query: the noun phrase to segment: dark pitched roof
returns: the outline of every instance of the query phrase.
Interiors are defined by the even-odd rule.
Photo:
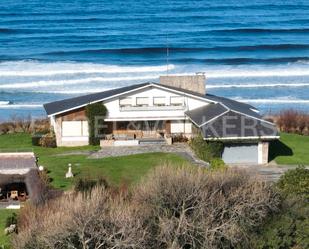
[[[212,139],[216,138],[221,139],[227,139],[231,138],[236,139],[249,138],[256,137],[254,138],[265,137],[271,137],[278,136],[278,132],[276,126],[268,122],[258,119],[254,119],[245,115],[237,113],[233,111],[230,111],[210,122],[206,124],[201,127],[202,133],[205,139]]]
[[[206,98],[210,100],[222,103],[224,105],[230,109],[235,111],[238,112],[243,113],[247,115],[252,116],[256,118],[262,118],[261,115],[256,112],[258,110],[254,107],[248,104],[240,102],[230,99],[213,95],[211,94],[206,94]],[[256,111],[252,111],[255,110],[257,110]]]
[[[49,103],[43,105],[45,109],[47,114],[49,115],[68,110],[76,108],[80,106],[86,105],[90,103],[94,102],[119,94],[129,91],[134,90],[147,85],[151,83],[141,83],[143,84],[138,84],[124,87],[110,90],[102,92],[90,94],[58,101],[53,102]]]
[[[124,93],[128,91],[134,90],[148,85],[155,85],[166,88],[171,90],[178,91],[201,98],[211,103],[221,103],[229,109],[246,114],[247,115],[252,116],[256,118],[262,118],[259,114],[251,110],[252,109],[256,110],[253,106],[222,97],[217,96],[209,94],[205,95],[184,89],[179,88],[160,84],[158,83],[147,82],[147,83],[138,84],[96,93],[86,95],[53,102],[45,104],[44,105],[47,114],[50,115],[81,107],[90,103],[100,101],[118,94]],[[212,116],[212,112],[213,113],[221,112],[219,111],[222,110],[222,106],[217,105],[204,110],[211,113],[205,113],[203,114],[207,116]],[[190,114],[195,116],[199,116],[196,114]]]
[[[221,115],[225,112],[229,110],[221,104],[219,103],[211,103],[209,104],[193,110],[185,112],[185,113],[196,125],[200,126],[206,122]]]

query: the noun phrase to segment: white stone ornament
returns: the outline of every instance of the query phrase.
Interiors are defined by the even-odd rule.
[[[69,168],[68,166],[68,171],[65,176],[66,178],[70,178],[74,177],[73,173],[72,172],[72,168],[71,164],[68,164]]]

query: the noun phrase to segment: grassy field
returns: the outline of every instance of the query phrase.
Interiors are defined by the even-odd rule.
[[[280,141],[277,141],[271,144],[270,149],[270,159],[273,160],[273,159],[279,164],[286,165],[284,164],[291,165],[309,165],[309,152],[308,154],[309,146],[309,136],[304,136],[293,134],[284,133],[280,133]]]
[[[96,178],[101,176],[107,179],[110,184],[114,184],[116,185],[122,183],[127,184],[131,184],[136,182],[152,168],[158,165],[166,162],[170,164],[182,164],[187,162],[184,158],[170,153],[151,153],[114,158],[96,159],[88,159],[86,155],[78,155],[78,153],[88,151],[94,151],[100,148],[96,146],[88,146],[69,148],[44,148],[31,145],[31,136],[27,134],[11,134],[9,135],[0,135],[0,150],[4,151],[33,150],[39,158],[39,165],[43,165],[47,169],[52,180],[51,184],[56,188],[69,189],[74,183],[75,179],[82,177]],[[15,211],[5,210],[0,210],[0,249],[2,245],[9,246],[9,236],[5,236],[3,232],[6,218]],[[68,168],[68,163],[72,163],[73,174],[77,176],[73,179],[66,179],[65,174]],[[74,155],[69,153],[77,153]]]
[[[188,162],[183,158],[175,154],[163,153],[153,153],[127,156],[115,158],[95,159],[88,159],[86,155],[82,155],[81,152],[90,151],[96,151],[100,147],[93,146],[89,146],[69,148],[44,148],[31,145],[31,136],[27,134],[0,135],[0,150],[7,151],[23,150],[27,149],[33,150],[39,158],[39,164],[44,166],[48,171],[54,187],[64,189],[69,189],[74,183],[74,179],[67,179],[64,177],[69,163],[72,164],[73,173],[76,175],[75,180],[79,177],[86,177],[93,178],[101,176],[106,178],[112,184],[126,183],[127,184],[135,183],[152,168],[158,165],[166,162],[172,164],[180,164]],[[309,137],[292,134],[281,133],[281,140],[270,145],[270,159],[274,159],[279,164],[302,164],[309,165]],[[15,211],[8,210],[0,210],[0,245],[9,246],[9,236],[5,236],[3,231],[4,229],[6,217]]]
[[[12,134],[0,136],[0,149],[10,150],[19,149],[32,149],[39,158],[39,165],[43,165],[47,169],[52,180],[52,185],[57,188],[66,189],[70,188],[74,182],[74,179],[66,179],[65,174],[68,168],[68,163],[72,164],[72,169],[76,178],[81,177],[87,177],[92,178],[100,176],[106,177],[109,182],[113,184],[117,184],[124,182],[129,184],[135,182],[148,172],[148,170],[158,165],[166,162],[172,164],[180,164],[188,162],[185,159],[177,155],[169,153],[152,153],[126,156],[114,158],[94,159],[88,159],[86,155],[78,155],[78,153],[88,151],[94,151],[99,149],[99,147],[93,146],[89,146],[69,148],[62,147],[58,148],[45,148],[34,146],[32,147],[30,135],[26,134]],[[75,155],[69,153],[76,153]]]

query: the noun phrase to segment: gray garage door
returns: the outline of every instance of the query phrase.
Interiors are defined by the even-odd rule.
[[[230,145],[225,145],[223,153],[222,158],[226,163],[243,163],[258,164],[258,144],[245,144],[241,145],[237,144],[228,144]]]

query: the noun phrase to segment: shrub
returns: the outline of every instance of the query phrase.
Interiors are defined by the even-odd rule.
[[[78,192],[90,192],[94,187],[99,186],[106,188],[108,187],[108,183],[106,179],[102,177],[101,177],[97,179],[83,178],[79,178],[76,182],[74,188],[75,191]]]
[[[10,123],[8,122],[2,122],[4,123],[0,123],[0,135],[9,133],[10,129]]]
[[[89,144],[94,145],[99,145],[100,141],[100,139],[97,135],[102,133],[102,130],[95,126],[99,124],[96,123],[96,118],[101,118],[106,116],[107,112],[107,110],[105,106],[101,103],[93,103],[95,104],[90,104],[86,106],[86,115],[88,119],[89,129]]]
[[[112,199],[110,192],[103,188],[94,188],[88,196],[81,193],[66,195],[43,206],[26,206],[21,213],[19,226],[20,230],[18,234],[13,237],[13,247],[17,249],[58,248],[91,248],[95,249],[104,248],[147,248],[143,244],[148,233],[143,228],[139,216],[139,210],[133,205],[129,205],[121,196],[117,196]]]
[[[295,169],[291,169],[287,171],[284,175],[282,175],[277,183],[277,185],[283,192],[284,193],[288,195],[300,195],[305,197],[309,199],[309,169],[307,169],[303,166],[299,166]]]
[[[35,146],[40,146],[40,139],[42,138],[43,134],[37,133],[36,133],[32,135],[32,145]]]
[[[15,212],[13,213],[9,216],[6,218],[5,227],[8,227],[13,224],[16,225],[17,223],[17,215]]]
[[[254,237],[252,235],[253,248],[260,249],[270,248],[275,249],[295,248],[300,249],[304,249],[308,248],[309,242],[309,206],[307,202],[301,198],[297,197],[289,197],[284,200],[280,212],[272,217],[265,225],[261,227]]]
[[[262,226],[253,238],[254,248],[260,249],[269,248],[277,249],[288,248],[292,248],[303,249],[308,248],[309,242],[309,206],[308,202],[309,194],[309,170],[301,166],[295,169],[289,170],[283,175],[280,178],[276,185],[280,189],[284,196],[282,206],[280,212],[272,217],[264,226]]]
[[[227,168],[226,164],[224,162],[221,158],[214,158],[210,160],[210,169],[213,170],[226,170]]]
[[[297,133],[305,135],[308,135],[309,119],[309,115],[305,113],[296,110],[290,109],[288,110],[284,110],[280,112],[276,119],[278,120],[276,122],[279,127],[281,131],[292,133]]]
[[[280,202],[278,195],[267,183],[251,177],[243,171],[227,170],[223,172],[210,172],[202,168],[188,167],[181,167],[175,168],[167,166],[157,168],[152,172],[137,186],[132,189],[131,195],[116,194],[105,188],[95,187],[86,195],[79,192],[62,196],[62,197],[39,206],[26,205],[21,211],[19,226],[19,233],[13,237],[13,247],[17,249],[52,248],[123,248],[149,249],[206,248],[210,249],[225,248],[250,248],[248,236],[250,230],[261,225],[270,214],[277,209]]]
[[[208,162],[212,159],[215,158],[220,158],[222,154],[224,146],[223,147],[223,143],[219,142],[209,142],[205,141],[201,135],[199,135],[191,139],[190,144],[191,147],[197,156],[201,159]]]
[[[172,137],[173,143],[177,143],[178,142],[180,143],[184,143],[188,142],[188,139],[185,135],[181,134],[176,134],[178,135],[173,135]]]
[[[269,185],[264,182],[258,181],[242,171],[229,170],[222,172],[208,172],[200,168],[177,168],[176,170],[171,167],[161,167],[157,169],[144,180],[134,192],[133,198],[135,202],[140,203],[148,213],[144,219],[155,241],[146,244],[155,245],[151,248],[234,248],[239,245],[242,248],[248,248],[249,241],[247,240],[250,229],[259,226],[272,211],[277,210],[280,201],[279,197]]]
[[[41,137],[39,141],[39,145],[43,147],[53,148],[57,147],[56,139],[54,133],[48,133],[50,134],[46,134]]]

